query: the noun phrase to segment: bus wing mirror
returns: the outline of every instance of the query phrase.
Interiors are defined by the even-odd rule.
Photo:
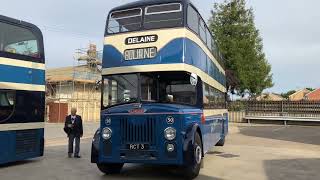
[[[190,78],[190,84],[194,86],[196,86],[198,81],[198,77],[195,73],[191,73]]]

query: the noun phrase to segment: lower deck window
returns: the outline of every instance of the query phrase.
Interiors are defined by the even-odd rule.
[[[204,108],[210,109],[208,108],[215,109],[225,109],[226,107],[226,102],[225,93],[224,93],[209,85],[205,83],[203,83],[203,100]]]
[[[5,121],[13,114],[15,103],[15,92],[13,91],[0,90],[0,123]]]

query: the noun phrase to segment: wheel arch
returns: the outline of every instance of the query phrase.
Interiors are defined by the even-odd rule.
[[[198,133],[200,137],[202,146],[202,156],[204,156],[204,153],[202,132],[199,124],[195,123],[193,124],[192,124],[187,128],[186,132],[183,146],[183,150],[184,162],[188,164],[189,163],[193,160],[190,159],[189,153],[191,147],[192,148],[195,142],[195,134]]]
[[[202,157],[204,157],[204,147],[202,133],[200,127],[201,126],[197,126],[196,131],[196,133],[198,133],[200,137],[201,141],[201,142],[202,148],[201,146],[202,150]]]
[[[91,152],[91,163],[98,163],[99,158],[99,154],[100,146],[99,148],[100,134],[100,128],[99,128],[94,135],[92,143]]]

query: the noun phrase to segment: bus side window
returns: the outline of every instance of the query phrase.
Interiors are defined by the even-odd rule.
[[[16,102],[15,91],[0,91],[0,110],[1,108],[0,115],[0,122],[4,121],[11,116],[14,110],[14,107]]]
[[[207,39],[206,38],[206,31],[205,22],[201,19],[200,18],[199,30],[199,34],[204,43],[206,44]]]
[[[195,32],[197,34],[199,34],[199,19],[198,14],[195,10],[194,8],[189,5],[188,8],[187,17],[187,21],[189,28]]]
[[[209,86],[205,83],[203,83],[203,100],[204,108],[209,108],[210,106],[210,105],[209,98],[210,100],[209,91]]]
[[[209,29],[208,28],[206,32],[207,36],[207,46],[210,50],[211,52],[212,50],[212,44],[211,44],[212,42],[212,38],[211,33]]]
[[[0,107],[5,107],[14,106],[15,102],[15,95],[14,91],[0,91]]]

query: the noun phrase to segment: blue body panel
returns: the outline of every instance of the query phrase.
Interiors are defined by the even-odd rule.
[[[0,82],[6,82],[19,83],[30,84],[41,85],[45,85],[45,71],[43,70],[34,69],[30,68],[20,67],[5,65],[1,65],[0,63]]]
[[[0,154],[0,164],[2,164],[23,160],[25,159],[38,157],[43,155],[44,132],[44,129],[37,129],[33,130],[21,130],[25,132],[24,135],[29,132],[32,131],[32,139],[28,139],[30,140],[23,143],[21,141],[18,145],[17,143],[19,140],[17,135],[19,131],[1,131],[0,134],[0,145],[1,149]],[[31,143],[30,141],[32,141],[32,145]]]
[[[114,47],[110,45],[105,45],[103,55],[103,59],[107,59],[103,63],[103,68],[109,68],[129,66],[144,65],[158,64],[162,64],[185,63],[194,66],[200,69],[209,75],[216,80],[221,84],[225,86],[226,82],[224,74],[221,72],[209,57],[196,43],[191,40],[187,38],[178,38],[173,40],[164,46],[158,53],[156,57],[152,59],[145,59],[130,61],[125,61],[122,52],[120,52]]]
[[[5,121],[1,121],[0,125],[11,125],[14,127],[16,123],[19,130],[4,130],[0,131],[0,164],[18,161],[26,159],[35,158],[43,155],[44,141],[44,129],[19,129],[19,126],[28,123],[44,123],[45,93],[46,92],[36,91],[32,91],[20,90],[14,89],[15,97],[15,105],[13,114]],[[0,82],[4,82],[22,84],[21,88],[23,89],[23,84],[34,85],[45,85],[45,70],[23,67],[4,65],[0,64]]]
[[[203,148],[205,153],[209,151],[211,148],[215,146],[220,139],[227,135],[227,131],[224,129],[228,127],[228,125],[227,114],[226,114],[222,116],[212,116],[206,117],[206,119],[205,124],[202,124],[200,125],[202,134],[203,142]]]
[[[216,144],[223,136],[222,132],[226,132],[223,127],[227,126],[227,121],[226,117],[207,117],[205,124],[202,124],[201,119],[203,113],[202,109],[197,108],[190,106],[170,104],[151,103],[149,104],[142,104],[141,109],[146,110],[141,114],[130,114],[129,111],[136,108],[137,104],[121,105],[107,109],[101,112],[101,129],[108,127],[112,129],[113,133],[111,140],[107,144],[100,136],[99,154],[98,163],[137,163],[160,164],[164,164],[181,165],[185,164],[184,155],[184,145],[187,138],[188,130],[195,125],[199,125],[202,135],[204,150],[206,152]],[[122,154],[130,153],[130,150],[126,150],[125,145],[121,139],[122,135],[121,130],[121,119],[126,119],[131,123],[138,126],[150,118],[155,120],[155,144],[147,151],[141,153],[137,152],[136,156],[122,158]],[[168,156],[166,149],[166,143],[170,143],[164,138],[164,131],[168,126],[173,127],[177,130],[177,135],[176,139],[169,142],[176,144],[176,154],[173,156]],[[166,120],[168,116],[171,116],[175,119],[174,124],[168,125]],[[148,154],[150,151],[156,158],[150,158],[147,156],[143,156],[140,154]],[[111,152],[107,155],[103,152],[107,147],[111,148]],[[105,121],[106,117],[111,119],[111,124],[106,124]],[[136,141],[135,143],[144,143],[142,142]]]

